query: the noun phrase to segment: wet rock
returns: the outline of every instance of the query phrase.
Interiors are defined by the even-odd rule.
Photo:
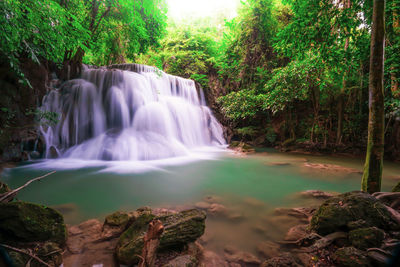
[[[297,225],[291,228],[290,228],[286,235],[284,239],[286,241],[294,241],[299,240],[307,236],[308,235],[307,230],[308,225]]]
[[[336,172],[355,173],[360,173],[360,171],[352,168],[345,167],[338,165],[331,164],[313,163],[311,163],[307,162],[303,164],[303,166],[308,168],[326,172]]]
[[[209,210],[208,208],[208,212],[212,215],[216,216],[221,215],[226,215],[227,213],[227,209],[224,205],[216,203],[212,204],[211,203]]]
[[[280,252],[280,246],[277,244],[273,242],[269,241],[263,241],[265,242],[260,242],[257,246],[257,250],[263,257],[268,259],[271,258],[278,256]]]
[[[304,219],[308,220],[315,212],[315,209],[313,208],[307,208],[301,207],[299,208],[276,208],[274,211],[276,215],[284,215],[294,217],[300,219]]]
[[[224,248],[225,253],[224,254],[226,260],[231,263],[231,262],[236,263],[247,266],[258,266],[261,262],[256,256],[248,252],[241,251],[233,247],[229,246],[228,246]]]
[[[47,207],[26,202],[11,202],[9,203],[0,203],[0,240],[6,240],[10,242],[36,242],[51,241],[58,244],[62,248],[65,244],[67,236],[66,227],[62,215],[55,210]]]
[[[96,241],[100,239],[101,234],[102,226],[101,222],[95,219],[92,219],[75,226],[68,227],[68,235],[69,237],[67,241],[67,247],[69,252],[73,254],[79,254],[83,253],[86,248],[88,243]]]
[[[365,253],[353,247],[343,247],[345,248],[340,248],[334,253],[333,258],[336,263],[340,266],[348,267],[369,266],[370,266],[370,263]]]
[[[249,144],[243,142],[233,141],[232,141],[229,146],[229,148],[245,153],[250,153],[255,152],[255,151],[254,147]]]
[[[338,231],[348,231],[348,223],[360,220],[364,220],[367,226],[371,227],[374,226],[386,230],[391,230],[399,229],[400,225],[394,220],[385,205],[372,196],[366,193],[356,191],[343,194],[331,198],[324,202],[313,216],[311,222],[311,229],[322,235],[324,235]]]
[[[130,217],[128,214],[123,212],[118,211],[108,216],[107,216],[104,223],[105,225],[121,227],[125,226],[128,224]]]
[[[382,230],[375,227],[369,227],[367,228],[362,228],[353,230],[349,232],[349,239],[354,247],[355,247],[362,250],[366,250],[367,248],[380,247],[384,239],[385,234]]]
[[[64,266],[92,266],[96,264],[103,264],[103,266],[112,267],[116,267],[117,265],[114,258],[115,247],[118,240],[117,238],[106,240],[102,239],[102,232],[103,224],[98,220],[92,219],[75,226],[69,226],[68,229],[69,236],[67,242],[67,248],[68,248],[64,254]]]
[[[196,258],[190,255],[182,255],[184,256],[179,256],[172,260],[167,263],[168,264],[163,265],[163,267],[196,267],[198,264],[198,262]]]
[[[229,266],[228,262],[214,252],[212,251],[206,250],[205,252],[204,250],[203,256],[199,264],[199,267],[229,267]]]
[[[331,193],[326,192],[318,190],[307,190],[300,193],[301,196],[309,198],[326,199],[333,197],[334,195]]]
[[[114,213],[109,215],[105,218],[105,219],[102,230],[102,234],[101,235],[103,239],[107,239],[118,236],[124,232],[127,228],[136,218],[136,214],[118,211]]]
[[[195,241],[198,238],[204,233],[206,216],[204,211],[193,209],[173,214],[158,216],[157,217],[148,210],[140,213],[140,214],[128,229],[120,236],[116,250],[116,254],[118,261],[122,264],[135,264],[139,261],[139,257],[136,255],[141,255],[143,244],[143,237],[147,229],[148,223],[155,218],[161,220],[165,228],[164,232],[161,236],[159,248],[161,250],[172,247],[179,246]]]
[[[269,259],[263,262],[260,266],[261,267],[300,267],[299,263],[298,265],[297,263],[293,256],[289,253],[284,253],[280,255],[280,256]]]
[[[211,204],[207,202],[202,201],[200,202],[195,203],[195,206],[196,208],[206,210],[210,208]]]

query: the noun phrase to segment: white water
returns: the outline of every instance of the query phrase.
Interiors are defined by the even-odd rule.
[[[70,160],[111,161],[157,161],[163,159],[180,158],[192,155],[194,151],[204,151],[205,147],[217,147],[225,144],[222,127],[206,105],[202,92],[198,93],[194,81],[170,75],[147,66],[132,64],[127,64],[95,69],[84,69],[81,79],[66,81],[60,89],[52,90],[43,100],[42,111],[58,112],[59,120],[56,125],[41,128],[46,144],[45,158],[52,158],[56,157]]]

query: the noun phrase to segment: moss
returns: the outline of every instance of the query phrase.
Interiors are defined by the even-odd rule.
[[[105,219],[105,224],[112,226],[124,227],[125,226],[128,224],[129,220],[130,219],[128,214],[123,212],[118,211],[110,215],[108,215]]]
[[[66,241],[67,235],[66,229],[62,215],[55,210],[50,208],[31,203],[23,202],[12,202],[10,203],[0,203],[0,240],[7,243],[18,242],[33,242],[52,241],[64,247]]]
[[[384,239],[385,234],[382,230],[375,227],[369,227],[367,228],[363,228],[357,229],[350,231],[349,236],[349,238],[353,246],[359,249],[364,250],[374,247],[380,247]]]
[[[133,224],[121,235],[117,245],[116,254],[118,259],[120,263],[124,264],[128,264],[138,263],[140,258],[137,256],[141,255],[142,250],[143,246],[143,238],[147,229],[148,223],[156,217],[150,211],[142,211],[139,215]]]
[[[313,216],[311,221],[310,228],[320,234],[324,235],[338,231],[349,231],[349,223],[361,220],[365,221],[364,227],[376,227],[387,230],[397,230],[400,226],[392,219],[390,214],[384,204],[377,200],[377,199],[366,193],[356,191],[339,195],[324,202]]]
[[[349,267],[370,266],[369,260],[363,252],[353,247],[345,247],[339,249],[335,252],[333,257],[338,266]]]

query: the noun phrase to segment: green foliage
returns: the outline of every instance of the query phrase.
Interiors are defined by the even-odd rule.
[[[17,0],[5,0],[0,2],[0,56],[9,62],[11,68],[23,79],[23,75],[19,68],[19,59],[27,57],[38,63],[42,58],[58,63],[72,58],[81,49],[86,55],[83,62],[91,64],[108,64],[121,61],[125,58],[133,60],[138,53],[143,53],[152,45],[157,45],[164,32],[166,24],[166,8],[164,0],[96,0],[92,1],[82,0],[37,0],[33,1]]]
[[[193,79],[200,83],[204,87],[208,87],[208,82],[207,75],[210,69],[214,66],[215,58],[217,53],[216,44],[218,33],[216,27],[209,26],[208,20],[197,20],[194,25],[180,24],[176,24],[172,23],[168,30],[168,35],[161,40],[161,48],[151,51],[147,54],[138,58],[138,62],[144,64],[156,66],[171,74]]]
[[[315,97],[319,97],[321,92],[327,91],[329,81],[327,77],[322,78],[323,72],[322,66],[318,62],[317,57],[311,57],[301,61],[293,61],[283,68],[278,68],[274,70],[272,78],[265,84],[266,93],[262,94],[263,104],[263,109],[270,110],[274,113],[290,108],[296,102],[303,101],[307,101],[312,98],[313,92]]]
[[[217,99],[218,103],[222,105],[222,110],[227,117],[235,121],[239,121],[245,119],[249,119],[254,118],[257,114],[262,108],[262,100],[260,96],[256,94],[254,90],[239,90],[241,91],[233,92],[229,93],[228,95],[222,96]]]
[[[40,109],[36,109],[34,110],[27,110],[25,114],[28,116],[30,115],[34,115],[35,119],[35,121],[41,125],[50,126],[50,125],[54,125],[58,123],[60,114],[56,112],[44,111]]]

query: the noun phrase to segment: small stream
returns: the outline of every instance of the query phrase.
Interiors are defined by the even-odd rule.
[[[14,189],[30,179],[46,173],[53,167],[57,172],[39,182],[35,182],[18,194],[18,199],[39,203],[56,208],[64,215],[66,223],[74,225],[90,218],[104,219],[104,216],[118,210],[133,210],[143,206],[170,208],[190,208],[207,198],[226,207],[224,215],[209,215],[206,224],[206,232],[202,241],[206,248],[219,252],[228,244],[246,251],[256,252],[257,243],[267,240],[275,241],[282,240],[288,229],[299,222],[288,217],[273,213],[276,207],[286,207],[316,206],[322,201],[305,197],[298,193],[307,190],[319,190],[333,192],[344,192],[360,189],[360,184],[363,159],[326,156],[316,156],[286,153],[281,153],[271,149],[265,149],[254,154],[242,157],[226,151],[215,151],[212,157],[193,160],[182,165],[178,165],[171,163],[143,170],[141,166],[126,162],[121,162],[117,165],[110,166],[100,162],[83,167],[76,162],[78,169],[73,170],[57,169],[58,165],[75,163],[64,160],[47,161],[43,168],[38,164],[28,164],[12,169],[8,169],[3,172],[2,180]],[[400,164],[386,162],[384,168],[383,190],[388,191],[400,180]],[[317,163],[339,165],[348,169],[309,167]]]

